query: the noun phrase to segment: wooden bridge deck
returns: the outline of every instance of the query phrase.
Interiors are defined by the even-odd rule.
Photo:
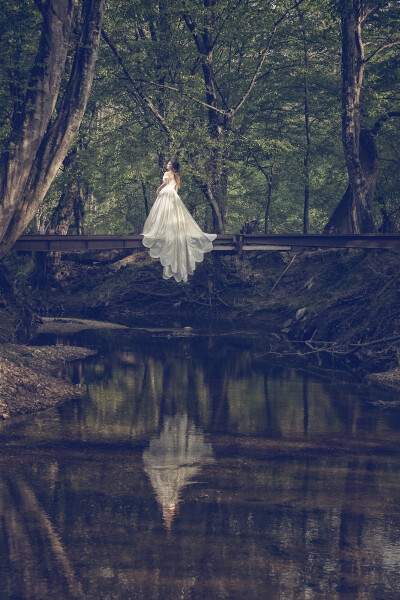
[[[282,235],[224,234],[218,235],[213,244],[213,250],[225,252],[258,251],[273,251],[294,250],[302,248],[363,248],[400,249],[400,234],[328,235],[301,234],[289,235]],[[13,249],[17,250],[47,252],[54,251],[66,252],[77,251],[120,249],[143,250],[141,235],[50,235],[23,235],[16,242]]]

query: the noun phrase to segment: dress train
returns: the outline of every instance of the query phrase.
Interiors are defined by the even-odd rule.
[[[163,269],[163,279],[174,277],[177,282],[186,281],[188,276],[193,274],[196,264],[203,261],[204,253],[211,251],[213,246],[212,242],[217,236],[213,234],[204,233],[193,218],[175,190],[175,183],[168,183],[161,191],[154,204],[143,227],[143,245],[149,249],[151,257],[160,259]]]

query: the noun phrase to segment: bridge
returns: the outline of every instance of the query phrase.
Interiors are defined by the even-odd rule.
[[[233,253],[240,253],[244,251],[281,251],[317,248],[353,248],[376,249],[400,249],[400,234],[375,234],[341,235],[302,234],[286,235],[240,234],[219,234],[213,243],[213,251]],[[13,249],[22,251],[51,252],[94,251],[116,249],[143,250],[142,235],[22,235],[16,242]]]

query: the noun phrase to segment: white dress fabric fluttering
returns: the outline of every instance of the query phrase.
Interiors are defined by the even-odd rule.
[[[196,264],[203,261],[204,253],[211,251],[213,246],[212,241],[216,238],[216,234],[208,234],[203,232],[191,215],[175,190],[174,182],[169,182],[160,192],[143,227],[143,245],[150,249],[151,257],[159,259],[163,267],[163,279],[174,277],[177,282],[186,281],[188,276],[193,274]],[[164,181],[169,181],[168,175],[164,175]]]

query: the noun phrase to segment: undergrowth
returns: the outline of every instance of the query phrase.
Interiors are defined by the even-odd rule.
[[[274,334],[278,340],[304,342],[310,352],[323,348],[360,360],[367,355],[377,369],[397,362],[397,345],[396,336],[400,336],[400,264],[398,251],[323,250],[319,251],[245,253],[241,256],[208,254],[187,283],[162,280],[162,266],[144,253],[105,253],[68,258],[46,275],[45,281],[38,285],[31,259],[26,256],[9,260],[9,270],[15,274],[15,284],[20,296],[39,314],[73,316],[107,319],[118,322],[169,323],[181,321],[216,319],[255,326],[262,332]]]

